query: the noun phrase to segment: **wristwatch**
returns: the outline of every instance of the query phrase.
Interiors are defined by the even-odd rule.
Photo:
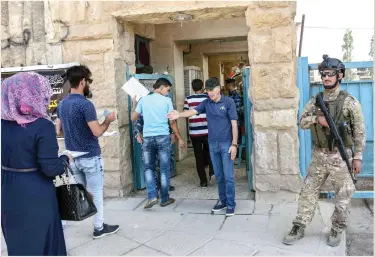
[[[236,146],[234,147],[238,148],[238,145],[236,144],[232,144],[232,146]]]

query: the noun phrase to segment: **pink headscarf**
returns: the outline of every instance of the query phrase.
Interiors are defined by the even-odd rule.
[[[19,124],[22,125],[33,122],[39,118],[43,118],[50,119],[47,113],[47,108],[52,94],[52,90],[50,85],[48,79],[41,75],[34,72],[20,72],[8,78],[7,78],[2,82],[1,95],[2,104],[1,114],[1,118],[5,120],[15,121]]]

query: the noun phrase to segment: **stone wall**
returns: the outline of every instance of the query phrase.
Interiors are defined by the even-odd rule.
[[[130,192],[132,185],[129,133],[128,104],[126,93],[120,88],[125,81],[126,64],[130,66],[130,71],[135,71],[134,34],[133,26],[118,22],[110,13],[124,5],[122,2],[93,2],[89,1],[55,2],[46,1],[44,2],[2,2],[2,67],[38,65],[36,64],[57,64],[73,62],[79,62],[88,66],[92,72],[94,81],[92,85],[93,95],[92,100],[97,110],[99,120],[105,108],[118,113],[118,120],[112,123],[107,131],[119,131],[121,135],[114,137],[100,137],[100,143],[105,166],[104,193],[105,197],[114,196],[121,196]],[[64,142],[59,140],[60,149],[64,149]]]
[[[296,3],[291,1],[286,2],[253,1],[246,11],[247,25],[250,29],[248,37],[250,63],[251,67],[251,84],[249,96],[253,104],[251,116],[254,132],[253,154],[252,158],[254,178],[254,187],[257,192],[256,196],[258,200],[272,198],[286,200],[295,200],[300,189],[301,181],[299,170],[299,150],[297,120],[299,93],[296,84],[296,31],[294,21],[296,9]]]
[[[204,1],[177,3],[170,5],[151,5],[145,2],[135,3],[113,1],[80,1],[8,2],[1,1],[1,12],[2,66],[7,67],[77,62],[87,65],[93,72],[93,101],[100,117],[105,108],[118,112],[118,120],[110,126],[109,131],[116,130],[120,132],[120,136],[100,138],[105,164],[105,196],[119,196],[127,194],[131,188],[132,182],[129,139],[128,98],[121,88],[125,80],[125,70],[135,73],[134,37],[136,33],[154,39],[151,51],[151,60],[155,72],[163,72],[168,68],[175,80],[177,105],[177,109],[181,111],[184,95],[181,85],[183,81],[182,71],[183,51],[186,47],[179,47],[191,40],[230,37],[248,39],[248,52],[251,68],[251,89],[248,95],[253,104],[251,119],[254,129],[254,145],[253,154],[254,186],[257,198],[281,196],[286,199],[294,198],[299,191],[301,180],[299,170],[297,114],[299,97],[296,85],[296,31],[294,23],[296,8],[296,2],[273,2],[265,1],[212,3]],[[123,21],[132,17],[140,19],[154,10],[155,23],[162,12],[168,21],[165,11],[195,10],[201,19],[209,19],[198,22],[180,23],[157,25],[136,25]],[[180,120],[178,124],[184,137],[186,127],[184,121]],[[229,6],[241,6],[233,9],[237,16],[230,16]],[[208,58],[203,58],[203,66],[208,69]],[[245,3],[248,6],[244,18],[242,17]],[[187,151],[183,148],[180,152],[180,159]],[[222,8],[223,13],[213,11],[218,7]],[[119,21],[113,16],[114,12],[118,12]],[[210,17],[212,11],[217,17]],[[223,17],[232,19],[218,19]],[[205,78],[209,75],[205,71]]]

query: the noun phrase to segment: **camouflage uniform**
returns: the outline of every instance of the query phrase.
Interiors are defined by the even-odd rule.
[[[332,228],[337,231],[341,231],[346,228],[351,197],[355,191],[355,187],[352,181],[345,162],[343,161],[339,152],[336,147],[332,152],[327,148],[319,148],[315,147],[312,154],[312,160],[308,169],[308,173],[304,181],[304,185],[301,191],[299,199],[298,213],[296,218],[293,222],[294,225],[306,225],[311,222],[315,212],[320,188],[324,183],[329,175],[333,186],[335,190],[336,202],[335,209],[331,217],[332,224]],[[344,116],[349,118],[353,130],[352,135],[354,146],[354,154],[351,148],[346,148],[351,163],[353,159],[362,160],[362,154],[364,150],[366,138],[364,120],[360,103],[352,96],[349,95],[344,100],[342,111]],[[316,119],[320,112],[315,105],[316,95],[307,104],[301,116],[300,125],[302,129],[310,129],[315,122],[316,124]],[[339,96],[340,90],[339,88],[334,92],[325,91],[323,95],[323,100],[329,102],[334,100]]]

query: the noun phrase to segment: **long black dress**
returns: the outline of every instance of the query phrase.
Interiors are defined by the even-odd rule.
[[[2,165],[9,168],[24,169],[37,168],[37,171],[27,172],[17,172],[1,169],[1,225],[8,251],[8,255],[16,255],[20,256],[31,255],[67,255],[65,242],[53,180],[55,176],[62,174],[64,170],[63,163],[58,157],[58,147],[54,124],[46,119],[41,118],[23,127],[12,121],[1,120],[1,145]]]

